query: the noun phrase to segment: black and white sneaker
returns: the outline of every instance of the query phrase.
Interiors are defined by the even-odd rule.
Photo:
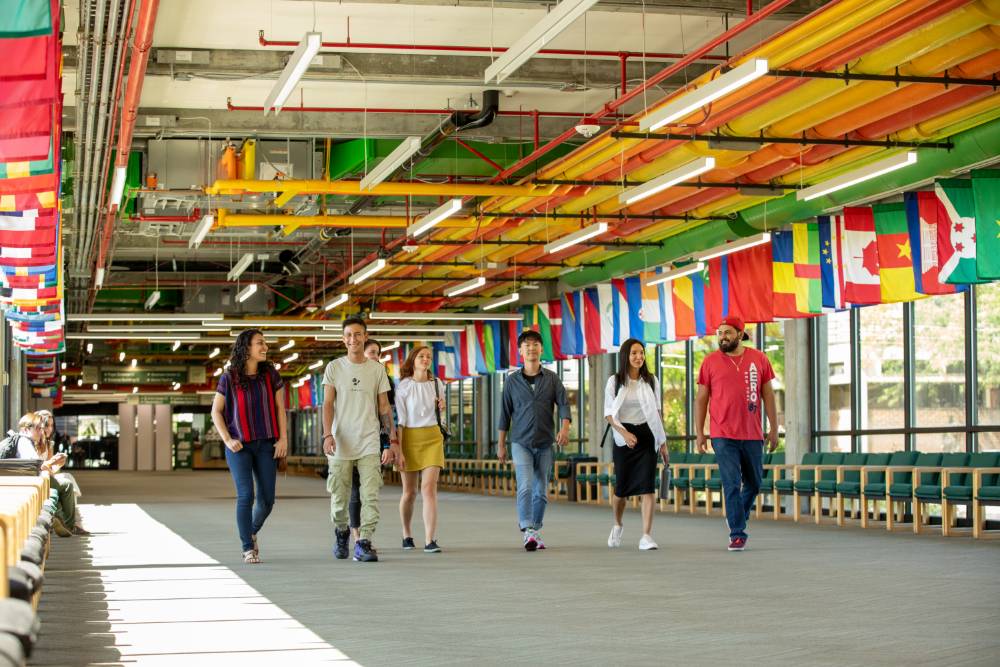
[[[404,537],[402,540],[402,549],[407,550],[411,550],[415,549],[415,545],[414,541],[412,537]]]
[[[442,550],[436,542],[436,540],[432,540],[432,541],[425,545],[424,550],[425,553],[440,553]]]

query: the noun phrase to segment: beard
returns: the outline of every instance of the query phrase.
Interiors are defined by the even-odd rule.
[[[737,340],[725,340],[727,341],[720,340],[718,343],[718,347],[722,352],[727,353],[735,351],[738,347],[741,341]]]

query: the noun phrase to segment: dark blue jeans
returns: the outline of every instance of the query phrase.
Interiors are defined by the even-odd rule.
[[[720,472],[725,500],[727,522],[729,526],[731,538],[746,538],[746,525],[761,485],[763,445],[763,440],[738,440],[726,438],[712,438],[712,444]]]
[[[274,458],[274,439],[263,439],[243,443],[243,448],[235,453],[225,447],[225,455],[236,489],[236,519],[243,552],[253,548],[252,536],[258,533],[271,511],[275,501],[277,462]],[[256,481],[256,505],[255,500],[255,479]]]

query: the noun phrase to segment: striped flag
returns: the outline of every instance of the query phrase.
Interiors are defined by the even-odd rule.
[[[673,291],[672,300],[676,330],[677,340],[706,335],[707,331],[705,319],[704,296],[704,280],[699,273],[675,279],[672,283]]]
[[[872,209],[877,238],[878,251],[879,274],[881,289],[881,302],[886,303],[911,301],[920,298],[915,286],[913,255],[911,246],[905,205],[900,203],[874,205]]]
[[[815,222],[797,223],[792,225],[796,309],[802,313],[822,313],[822,294],[819,237],[817,223]]]
[[[841,257],[842,249],[842,216],[822,216],[817,219],[820,245],[820,260],[822,303],[824,308],[837,310],[842,309],[846,306],[844,299],[844,275]]]
[[[583,296],[583,324],[585,348],[585,354],[589,355],[602,353],[606,351],[602,343],[602,319],[600,299],[597,286],[584,289]]]
[[[576,291],[563,293],[560,298],[561,304],[562,321],[560,342],[562,354],[568,357],[584,355],[584,338],[582,326],[582,313],[581,293]]]
[[[938,250],[938,218],[940,203],[934,192],[913,192],[904,194],[908,232],[913,262],[913,271],[916,291],[922,294],[951,294],[965,288],[949,283],[942,283],[939,279]]]
[[[611,283],[604,283],[597,286],[598,307],[600,322],[600,344],[602,349],[606,352],[612,352],[617,350],[614,334],[614,303],[613,305],[614,293]]]

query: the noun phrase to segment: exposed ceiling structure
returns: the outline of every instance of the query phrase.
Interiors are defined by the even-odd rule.
[[[96,355],[113,358],[127,342],[75,319],[90,313],[137,312],[158,291],[150,312],[219,313],[229,318],[338,319],[346,312],[469,310],[518,290],[523,302],[670,262],[702,249],[994,160],[1000,143],[1000,0],[852,0],[751,3],[722,0],[683,2],[601,1],[500,84],[485,85],[483,71],[547,13],[550,3],[416,0],[400,2],[190,1],[94,0],[66,6],[64,82],[69,184],[66,190],[67,311],[75,332],[93,336],[70,340],[70,360],[83,361],[83,341],[97,342]],[[907,150],[916,152],[916,164],[846,191],[800,202],[797,190]],[[304,33],[321,32],[323,46],[279,114],[264,114],[264,102]],[[657,118],[728,71],[764,59],[762,75],[647,132],[644,118]],[[164,363],[205,362],[212,342],[143,343],[143,353]],[[359,183],[409,137],[418,137],[420,149],[370,190]],[[697,163],[705,168],[639,201],[621,193]],[[452,215],[428,231],[415,233],[412,225],[454,198],[460,201]],[[333,353],[334,340],[296,346],[302,368]],[[562,250],[550,242],[603,222],[602,233]],[[121,211],[111,201],[115,166],[126,179]],[[349,277],[383,259],[387,263],[375,277],[354,286]],[[456,286],[481,276],[483,286],[449,298]],[[236,298],[251,283],[257,291],[239,303]],[[341,293],[349,297],[326,312]]]

